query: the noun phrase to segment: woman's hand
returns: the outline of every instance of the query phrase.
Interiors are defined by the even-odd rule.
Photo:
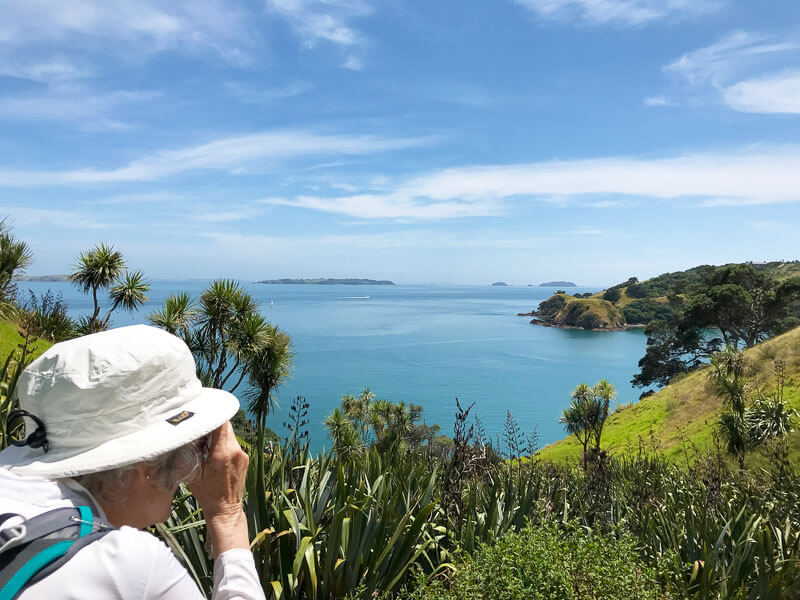
[[[242,506],[245,482],[249,460],[238,444],[231,424],[227,422],[212,433],[208,457],[204,462],[200,474],[193,480],[189,482],[190,489],[203,510],[214,558],[227,550],[235,548],[250,548],[246,521]]]

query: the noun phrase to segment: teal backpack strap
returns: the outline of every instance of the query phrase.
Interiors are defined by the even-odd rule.
[[[73,508],[53,510],[23,522],[11,530],[17,535],[3,545],[0,554],[0,600],[14,600],[25,587],[45,577],[60,567],[76,554],[78,550],[109,532],[111,528],[102,524],[95,523],[93,513],[86,505]],[[104,529],[94,532],[96,524]]]

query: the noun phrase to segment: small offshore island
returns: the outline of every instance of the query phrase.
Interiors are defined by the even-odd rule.
[[[578,287],[574,282],[564,281],[551,281],[549,282],[543,282],[539,284],[539,287]]]
[[[395,285],[393,281],[387,280],[377,280],[358,278],[346,278],[342,279],[330,278],[319,278],[303,279],[283,278],[281,279],[274,279],[259,281],[255,283],[264,284],[292,284],[315,285]]]
[[[15,281],[26,282],[65,282],[70,281],[70,276],[67,274],[50,274],[48,275],[22,275],[13,277]]]

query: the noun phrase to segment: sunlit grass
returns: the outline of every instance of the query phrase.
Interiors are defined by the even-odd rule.
[[[635,404],[619,406],[609,417],[603,432],[602,446],[614,454],[628,454],[638,450],[641,442],[647,449],[660,451],[670,462],[681,464],[693,460],[697,450],[702,451],[713,447],[713,428],[722,409],[722,401],[714,393],[709,381],[707,368],[676,379],[671,385]],[[753,391],[760,390],[765,394],[773,394],[776,388],[775,361],[780,359],[786,363],[787,381],[784,394],[788,407],[800,409],[800,327],[745,351],[749,374],[754,384]],[[573,435],[542,449],[541,459],[556,462],[578,462],[580,454],[580,445]],[[800,460],[800,431],[794,431],[787,438],[790,448],[790,457]]]

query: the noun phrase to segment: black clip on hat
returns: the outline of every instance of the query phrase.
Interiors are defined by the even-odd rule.
[[[27,417],[34,421],[38,427],[24,439],[20,440],[9,440],[12,445],[20,447],[28,445],[33,448],[42,448],[46,454],[49,450],[49,443],[47,437],[47,432],[45,424],[36,416],[25,410],[19,409],[15,409],[9,413],[7,423],[8,423],[7,430],[9,434],[11,429],[10,424],[15,419],[21,417]]]

